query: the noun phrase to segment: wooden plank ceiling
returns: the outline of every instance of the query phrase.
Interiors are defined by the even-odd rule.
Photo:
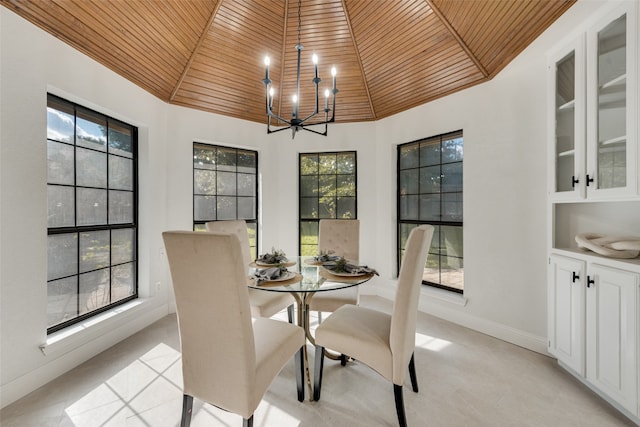
[[[273,109],[283,117],[290,117],[296,77],[296,50],[298,26],[298,1],[290,0],[0,0],[1,4],[166,102],[257,122],[265,122],[264,55],[271,57],[270,76],[276,89]],[[576,0],[302,0],[300,13],[302,50],[300,111],[303,118],[313,109],[313,79],[312,52],[318,54],[321,88],[331,86],[330,68],[335,65],[338,71],[336,122],[353,122],[378,120],[491,79],[573,4]]]

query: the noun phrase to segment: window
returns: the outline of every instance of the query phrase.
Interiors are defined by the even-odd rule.
[[[48,214],[47,324],[49,333],[56,331],[137,297],[137,128],[49,94],[47,106]]]
[[[320,219],[357,219],[357,163],[356,152],[315,153],[299,154],[299,251],[302,256],[317,256],[318,234],[318,224]]]
[[[220,220],[245,220],[247,224],[251,249],[252,259],[257,258],[258,206],[257,170],[258,166],[258,152],[252,151],[199,143],[193,143],[193,207],[194,217],[193,222],[194,230],[205,231],[205,222]]]
[[[423,283],[429,285],[461,293],[464,287],[463,260],[463,136],[462,131],[458,131],[405,144],[398,146],[398,193],[397,198],[398,216],[398,269],[402,258],[406,241],[412,228],[422,224],[430,224],[436,227],[423,277]]]

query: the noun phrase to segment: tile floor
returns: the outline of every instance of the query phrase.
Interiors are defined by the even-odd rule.
[[[408,378],[405,389],[405,402],[409,426],[537,426],[633,426],[631,422],[559,367],[553,359],[421,313],[418,317],[415,357],[420,393],[412,393]],[[170,315],[0,411],[0,426],[5,427],[72,426],[81,427],[104,426],[179,426],[182,396],[179,344],[175,315]],[[342,368],[338,362],[326,360],[321,401],[299,403],[296,398],[293,360],[286,366],[268,391],[254,416],[254,427],[321,426],[397,426],[392,386],[372,370],[355,361]],[[196,400],[191,426],[242,426],[241,418]],[[362,305],[390,312],[392,304],[380,298],[362,297]],[[310,362],[313,367],[313,350],[309,347]]]

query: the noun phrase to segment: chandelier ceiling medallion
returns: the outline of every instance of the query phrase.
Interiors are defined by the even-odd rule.
[[[319,95],[318,97],[319,83],[322,81],[318,74],[318,58],[315,52],[312,56],[312,60],[314,65],[314,77],[311,82],[315,85],[315,107],[313,112],[308,116],[301,119],[299,115],[300,87],[300,70],[301,52],[303,49],[301,42],[301,0],[298,0],[298,15],[297,44],[295,47],[297,51],[297,68],[296,91],[293,97],[293,108],[291,120],[287,120],[272,111],[272,107],[275,90],[271,84],[272,82],[269,76],[270,57],[266,56],[264,62],[266,67],[265,74],[265,78],[262,80],[265,85],[266,91],[267,134],[273,133],[289,129],[292,131],[292,140],[295,136],[297,131],[304,130],[317,134],[327,136],[328,124],[335,121],[335,96],[339,92],[336,86],[336,70],[335,66],[331,68],[332,80],[332,89],[325,89],[324,116],[324,121],[311,120],[319,114]],[[320,126],[324,124],[324,131],[320,131],[310,128],[310,126]],[[276,129],[271,129],[271,123],[272,117],[275,121],[274,126],[283,126]],[[329,108],[329,98],[332,93],[332,108]],[[332,116],[329,118],[330,111]]]

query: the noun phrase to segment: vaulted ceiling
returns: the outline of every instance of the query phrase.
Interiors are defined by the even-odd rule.
[[[273,108],[280,116],[289,118],[296,81],[296,47],[300,19],[302,51],[300,116],[304,116],[314,108],[312,53],[319,55],[320,89],[331,85],[330,68],[335,65],[337,72],[336,122],[352,122],[378,120],[491,79],[573,4],[576,0],[301,0],[300,16],[296,0],[0,0],[1,4],[166,102],[257,122],[265,122],[264,55],[271,57],[270,76],[276,89]]]

